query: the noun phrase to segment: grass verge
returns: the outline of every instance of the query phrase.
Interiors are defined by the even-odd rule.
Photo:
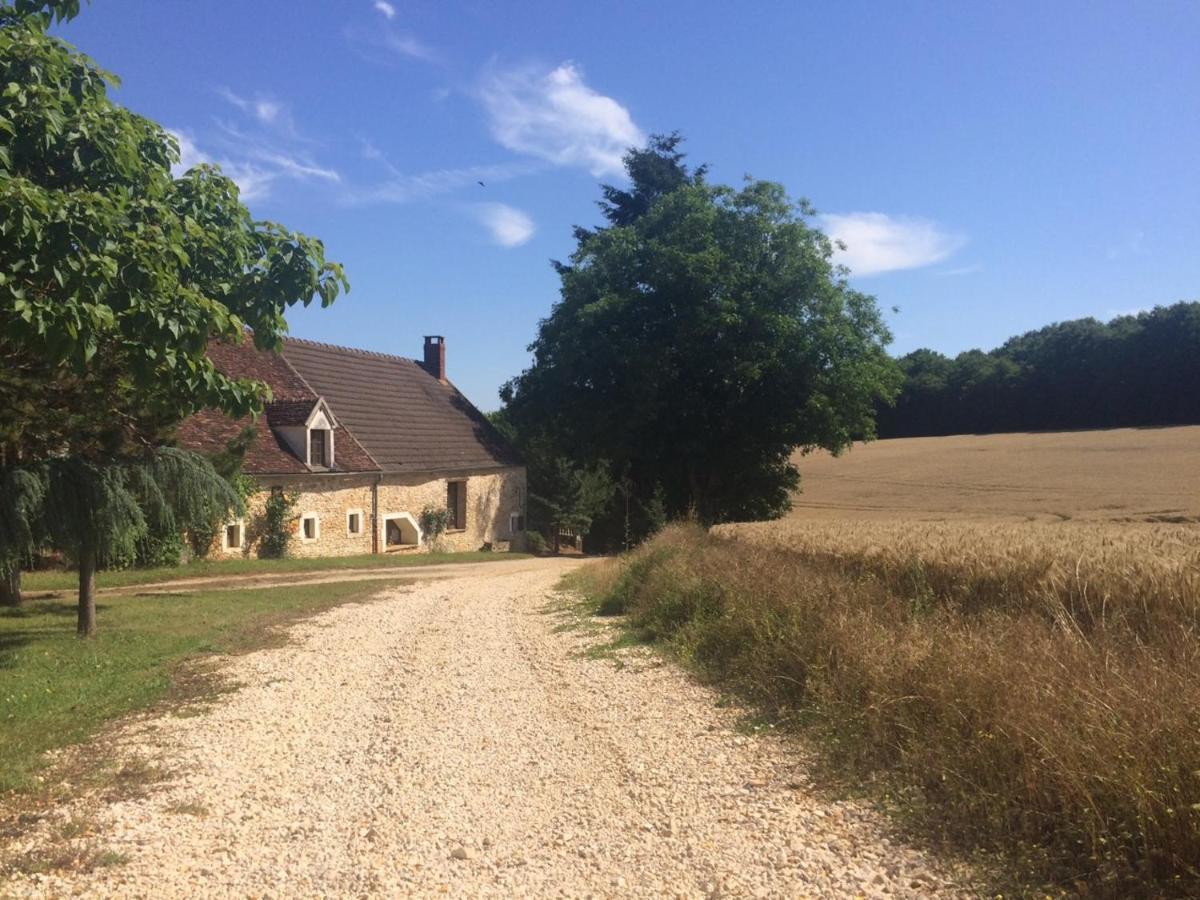
[[[470,552],[407,554],[374,554],[338,557],[259,559],[195,560],[187,564],[173,567],[104,571],[97,574],[97,586],[101,589],[169,582],[184,579],[230,576],[246,576],[297,573],[328,570],[368,569],[434,565],[439,564],[489,562],[529,558],[526,553],[474,551]],[[22,592],[74,589],[78,586],[78,573],[68,570],[49,570],[23,573]]]
[[[347,601],[362,600],[390,586],[392,582],[370,581],[234,591],[204,591],[166,596],[124,596],[99,603],[97,637],[83,642],[74,636],[75,604],[52,600],[29,601],[17,609],[0,609],[0,804],[11,792],[35,789],[46,751],[83,741],[119,716],[148,707],[172,695],[195,696],[214,689],[210,680],[197,679],[192,669],[181,664],[208,654],[243,652],[283,640],[280,626]]]
[[[673,526],[628,557],[575,572],[568,585],[588,594],[599,611],[618,614],[714,682],[748,699],[777,721],[805,727],[829,765],[860,783],[878,785],[881,800],[933,841],[996,856],[1017,884],[1111,896],[1200,896],[1200,651],[1195,625],[1200,591],[1171,558],[1102,573],[1092,559],[1072,565],[1077,577],[1059,580],[1039,560],[990,571],[967,561],[956,571],[953,544],[933,563],[846,544],[812,553],[711,534],[692,526]]]

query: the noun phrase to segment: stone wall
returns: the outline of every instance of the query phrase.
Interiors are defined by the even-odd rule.
[[[440,542],[444,550],[454,552],[479,550],[486,542],[496,547],[515,539],[510,530],[510,513],[525,513],[525,470],[521,468],[508,468],[487,473],[466,477],[466,527],[443,535]],[[386,476],[379,488],[379,525],[381,529],[387,516],[404,513],[419,521],[421,512],[428,506],[438,508],[446,508],[449,480],[465,480],[461,478],[427,480]],[[385,544],[381,536],[381,550]]]
[[[214,559],[257,555],[264,508],[270,487],[278,486],[298,494],[291,526],[294,535],[288,554],[294,557],[344,556],[372,553],[372,532],[379,534],[379,551],[407,553],[433,550],[425,540],[419,546],[386,547],[384,524],[388,516],[401,516],[417,524],[425,507],[446,508],[449,480],[465,480],[385,477],[378,488],[378,519],[372,522],[372,495],[376,476],[317,476],[302,478],[262,479],[263,489],[248,500],[242,547],[225,551],[220,532],[209,555]],[[510,468],[466,477],[466,528],[447,532],[440,541],[441,549],[451,552],[479,550],[486,542],[499,549],[518,537],[510,534],[510,513],[525,513],[525,471],[521,468]],[[317,519],[315,539],[303,537],[302,520],[311,516]],[[350,511],[361,512],[360,533],[350,535],[347,521]]]

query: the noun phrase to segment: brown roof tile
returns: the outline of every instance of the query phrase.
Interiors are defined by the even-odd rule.
[[[317,402],[314,398],[304,400],[294,400],[274,401],[266,404],[265,412],[267,420],[271,427],[302,426],[306,424]]]
[[[247,451],[243,467],[245,472],[256,475],[305,474],[312,471],[271,428],[305,423],[319,397],[282,355],[256,349],[248,337],[240,344],[211,342],[207,352],[217,369],[227,376],[262,381],[271,386],[273,398],[264,415],[253,421],[249,418],[233,419],[215,410],[204,410],[186,419],[177,430],[177,439],[180,446],[208,454],[219,452],[248,425],[255,428],[256,438]],[[335,429],[335,472],[377,472],[380,468],[345,426]]]
[[[440,382],[413,359],[290,338],[285,341],[283,355],[309,386],[326,399],[339,423],[352,432],[386,473],[471,471],[521,464],[517,455],[476,408],[451,384]]]

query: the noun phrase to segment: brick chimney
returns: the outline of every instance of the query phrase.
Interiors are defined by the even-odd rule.
[[[424,359],[423,366],[428,372],[442,382],[446,382],[446,353],[445,338],[441,336],[424,336]]]

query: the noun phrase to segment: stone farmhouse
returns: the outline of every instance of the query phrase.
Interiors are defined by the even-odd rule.
[[[421,527],[421,512],[427,508],[448,510],[448,525],[440,543],[445,550],[503,549],[524,534],[526,472],[518,457],[483,416],[446,378],[446,344],[441,336],[425,337],[423,361],[289,338],[280,354],[258,351],[251,342],[209,345],[209,357],[222,374],[259,380],[270,385],[274,397],[258,420],[235,420],[211,410],[195,414],[182,424],[177,435],[181,447],[208,453],[221,450],[249,425],[256,434],[242,466],[265,489],[251,497],[246,518],[225,524],[211,555],[250,555],[256,551],[267,491],[280,490],[299,494],[290,555],[307,557],[420,551],[430,549]]]

